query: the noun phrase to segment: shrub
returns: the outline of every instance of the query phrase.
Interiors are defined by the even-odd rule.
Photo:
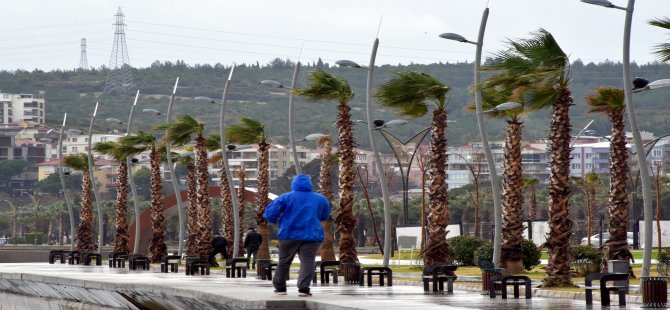
[[[573,261],[577,262],[578,261],[582,263],[589,263],[597,265],[601,265],[603,253],[601,249],[586,245],[575,245],[571,247],[571,254],[573,258]]]
[[[522,243],[523,263],[525,269],[530,270],[535,266],[540,264],[541,251],[537,247],[532,241],[524,239]],[[474,254],[474,258],[478,265],[480,260],[482,261],[493,262],[493,246],[491,242],[485,241],[485,243],[476,250]]]
[[[464,266],[472,266],[476,265],[475,257],[474,255],[476,250],[487,241],[475,237],[467,236],[458,236],[449,239],[448,242],[451,248],[453,255],[453,259],[458,262],[459,265]]]

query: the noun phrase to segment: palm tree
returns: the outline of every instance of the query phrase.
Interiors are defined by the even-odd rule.
[[[229,182],[228,184],[227,172],[223,163],[221,163],[220,176],[221,187],[220,187],[222,214],[222,235],[227,241],[229,245],[233,245],[235,232],[234,229],[234,220],[232,204],[233,204]],[[221,144],[220,135],[215,133],[210,133],[206,139],[206,144],[209,151],[222,150]],[[223,160],[222,153],[216,152],[210,159],[210,163],[215,163]],[[233,257],[232,252],[234,250],[232,246],[227,247],[228,256]]]
[[[187,221],[188,235],[185,244],[185,252],[187,256],[197,256],[198,220],[197,182],[197,178],[196,174],[195,161],[192,156],[182,156],[177,159],[177,163],[184,166],[186,169],[186,180],[188,209],[187,210]]]
[[[610,189],[608,203],[609,223],[609,238],[604,245],[603,262],[601,267],[607,270],[607,260],[627,260],[632,257],[627,242],[627,236],[629,215],[628,208],[628,197],[626,187],[626,183],[628,179],[628,151],[626,147],[624,90],[612,87],[600,87],[584,99],[590,107],[588,113],[601,113],[606,114],[612,124],[610,151]]]
[[[94,220],[93,215],[91,193],[92,195],[91,173],[88,168],[88,156],[82,153],[65,156],[63,159],[63,165],[73,170],[82,172],[82,190],[81,199],[80,222],[76,230],[76,250],[84,252],[93,252],[97,250],[97,244],[93,242],[93,228]]]
[[[245,180],[246,174],[243,161],[237,171],[238,181],[238,187],[237,196],[239,208],[238,213],[239,223],[241,223],[239,226],[239,236],[242,236],[244,232],[244,227],[242,223],[244,223],[245,215],[245,206],[246,200],[245,195],[246,189]],[[245,253],[244,247],[240,247],[237,254],[238,257],[244,257]]]
[[[206,260],[212,247],[211,245],[212,235],[211,210],[209,202],[209,183],[208,162],[206,142],[204,135],[204,124],[193,117],[189,115],[178,115],[174,123],[158,126],[157,129],[162,130],[168,129],[165,139],[170,141],[174,146],[183,146],[195,139],[197,179],[198,217],[198,227],[197,250],[199,258]]]
[[[509,48],[495,54],[484,70],[498,72],[495,76],[489,79],[491,83],[512,91],[530,110],[538,110],[551,106],[553,110],[550,128],[549,143],[551,161],[549,187],[549,232],[544,247],[549,250],[549,260],[542,286],[547,287],[571,285],[570,269],[571,257],[569,244],[573,224],[569,216],[569,175],[571,147],[569,108],[572,103],[572,96],[568,87],[570,82],[568,66],[569,60],[552,35],[544,29],[540,29],[528,39],[508,42]]]
[[[270,155],[269,153],[270,145],[266,140],[265,127],[259,122],[249,117],[241,116],[239,123],[230,125],[225,129],[226,140],[236,144],[258,144],[257,192],[256,205],[257,203],[256,214],[256,222],[260,233],[266,242],[262,242],[258,252],[258,259],[265,260],[270,260],[269,242],[267,242],[270,238],[267,222],[263,216],[266,206],[271,202],[269,198],[270,173],[269,160]],[[258,264],[259,270],[266,265]]]
[[[317,140],[317,145],[323,147],[323,156],[321,157],[321,161],[319,181],[319,192],[324,195],[330,204],[333,198],[331,179],[332,159],[333,156],[332,151],[332,139],[330,135],[324,135]],[[333,237],[332,220],[330,217],[329,219],[321,222],[324,233],[324,240],[321,245],[320,250],[321,261],[336,260],[333,245]]]
[[[119,143],[124,146],[126,153],[132,156],[150,150],[151,190],[151,210],[152,236],[149,246],[149,255],[152,263],[160,263],[162,257],[167,255],[167,247],[165,243],[166,228],[163,214],[162,195],[162,186],[160,170],[160,155],[158,151],[157,140],[155,135],[143,131],[139,131],[135,134],[126,136],[120,138]]]
[[[503,72],[488,79],[481,84],[483,103],[483,108],[494,112],[488,113],[488,117],[506,118],[507,126],[505,136],[502,191],[502,205],[503,217],[502,230],[501,263],[508,273],[513,274],[523,271],[523,257],[522,246],[524,229],[523,224],[523,178],[521,148],[523,122],[520,118],[526,106],[523,97],[519,97],[523,92],[517,90],[525,88],[506,88],[505,84],[500,84],[501,79],[506,78],[507,73]],[[521,104],[520,108],[495,112],[496,106],[510,100]],[[469,105],[468,110],[474,111],[474,105]]]
[[[525,178],[523,181],[523,187],[529,189],[528,198],[528,220],[532,221],[536,219],[537,215],[537,201],[536,194],[537,186],[540,182],[539,179],[533,178]]]
[[[431,131],[430,150],[431,154],[429,175],[431,179],[429,195],[428,234],[428,242],[423,252],[425,266],[448,263],[451,256],[449,246],[446,241],[446,228],[449,222],[449,217],[446,176],[447,162],[447,141],[445,135],[447,123],[447,111],[446,107],[447,95],[450,89],[431,75],[418,72],[395,72],[395,77],[380,87],[376,94],[377,99],[381,101],[382,106],[393,108],[402,116],[413,118],[425,115],[428,111],[430,105],[434,106],[431,125]]]
[[[660,43],[656,47],[655,53],[659,55],[659,61],[666,62],[670,61],[670,43]],[[670,30],[670,18],[665,17],[663,18],[654,19],[649,21],[649,24],[666,29]]]
[[[309,101],[316,102],[322,100],[336,101],[338,112],[336,123],[338,131],[339,153],[340,157],[339,164],[339,213],[335,220],[337,229],[340,234],[339,245],[339,259],[341,263],[349,264],[358,263],[354,233],[356,225],[356,219],[353,214],[354,194],[354,181],[355,177],[354,166],[355,157],[354,148],[356,144],[353,132],[349,101],[353,99],[354,95],[347,80],[334,76],[320,69],[318,69],[310,73],[308,86],[296,92],[300,95],[306,97]],[[345,272],[345,281],[356,281],[357,274]]]
[[[119,164],[117,176],[118,181],[117,190],[116,218],[115,223],[116,233],[112,242],[115,253],[128,254],[130,251],[128,243],[129,242],[128,229],[128,213],[127,209],[128,193],[128,167],[126,159],[130,154],[123,152],[127,149],[116,142],[110,141],[108,142],[98,142],[93,146],[93,150],[101,154],[112,156]]]
[[[571,181],[583,192],[585,197],[587,208],[587,241],[588,245],[591,245],[591,238],[593,226],[593,223],[596,211],[596,192],[597,188],[600,184],[600,180],[598,175],[594,172],[589,172],[583,177],[571,177]]]

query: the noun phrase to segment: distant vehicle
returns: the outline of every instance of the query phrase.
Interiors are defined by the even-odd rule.
[[[600,234],[596,234],[592,236],[591,237],[591,245],[596,246],[600,245],[599,244]],[[627,232],[627,242],[629,246],[633,246],[634,240],[633,232]],[[602,242],[604,243],[609,239],[609,235],[608,231],[603,233]],[[585,237],[581,239],[581,245],[588,245],[588,239],[589,238]]]

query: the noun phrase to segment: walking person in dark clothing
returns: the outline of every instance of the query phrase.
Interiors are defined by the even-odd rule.
[[[225,238],[218,233],[215,233],[213,238],[211,242],[213,248],[209,255],[209,262],[212,267],[219,267],[219,265],[216,261],[215,255],[220,253],[224,259],[228,260],[227,249],[227,242]]]
[[[257,255],[259,248],[262,243],[262,234],[256,232],[255,227],[249,227],[245,238],[243,247],[246,249],[247,255],[246,260],[247,258],[247,263],[246,268],[249,269],[250,267],[250,259],[253,254],[253,261],[252,265],[255,270]]]
[[[310,286],[315,270],[315,256],[320,244],[324,239],[324,232],[320,222],[328,219],[331,211],[327,199],[322,195],[312,192],[312,184],[308,176],[300,174],[295,177],[291,183],[292,191],[281,195],[265,208],[264,217],[270,223],[278,223],[279,259],[273,283],[276,295],[287,295],[286,282],[289,276],[289,270],[296,253],[299,255],[300,269],[297,284],[300,297],[311,297]]]

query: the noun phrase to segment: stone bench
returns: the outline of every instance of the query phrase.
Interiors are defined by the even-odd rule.
[[[128,258],[128,254],[126,253],[117,252],[113,252],[109,254],[109,259],[108,264],[110,268],[125,268],[125,262]]]
[[[489,292],[490,298],[496,298],[496,285],[499,285],[501,289],[501,294],[500,294],[503,299],[507,299],[507,286],[509,285],[513,286],[514,298],[516,299],[520,298],[519,286],[524,285],[525,287],[525,299],[532,299],[531,282],[530,278],[526,276],[512,275],[499,275],[492,277],[489,286]]]
[[[392,270],[387,267],[364,267],[360,269],[359,280],[360,286],[364,286],[366,274],[367,276],[367,286],[372,286],[372,276],[379,276],[379,285],[384,287],[385,283],[385,277],[387,280],[388,286],[392,286]]]
[[[148,257],[140,255],[132,255],[129,260],[128,267],[129,265],[129,270],[139,270],[137,269],[145,270],[149,270],[150,268],[150,261]]]
[[[186,257],[185,269],[186,275],[196,275],[198,272],[201,275],[210,275],[210,262],[206,259],[201,259],[195,255],[190,257]]]
[[[81,252],[77,250],[73,250],[75,251],[70,251],[68,254],[68,264],[72,265],[75,264],[80,264],[81,262]]]
[[[272,280],[272,274],[273,270],[276,271],[277,263],[273,262],[272,262],[267,266],[266,275],[266,279],[270,281]]]
[[[66,255],[67,252],[63,250],[51,250],[49,254],[49,264],[54,264],[56,260],[56,259],[60,260],[60,263],[63,264],[65,263]]]
[[[178,273],[178,268],[181,262],[181,257],[178,255],[166,255],[161,258],[161,271],[162,273],[166,273],[171,272]]]
[[[84,253],[83,255],[82,253],[83,261],[83,265],[87,266],[90,265],[91,265],[93,259],[95,259],[95,265],[100,266],[102,265],[102,258],[101,254],[97,253]]]
[[[242,257],[238,257],[231,260],[227,260],[226,265],[226,278],[235,278],[237,274],[237,278],[246,278],[246,267],[247,259]],[[238,263],[242,263],[239,266]]]
[[[447,292],[452,294],[453,290],[453,281],[457,279],[457,276],[453,272],[457,270],[458,266],[452,265],[439,264],[439,265],[428,266],[424,267],[422,278],[424,289],[425,292],[430,291],[431,281],[432,283],[432,291],[436,292],[440,291],[444,291],[444,282],[447,282]]]
[[[317,274],[319,274],[321,283],[322,284],[326,283],[327,285],[330,281],[330,276],[332,275],[334,284],[338,283],[339,268],[340,262],[338,261],[322,261],[320,262],[316,262],[318,269],[314,272],[313,283],[317,283]]]
[[[601,298],[601,305],[606,306],[610,305],[610,292],[616,292],[619,297],[619,306],[627,305],[625,296],[628,290],[628,285],[617,285],[614,281],[627,281],[630,275],[626,273],[591,273],[585,277],[585,285],[581,287],[585,290],[586,304],[591,305],[593,304],[592,295],[592,290],[599,290]],[[599,285],[597,286],[592,285],[593,280],[599,281]],[[612,283],[608,285],[609,281]]]

